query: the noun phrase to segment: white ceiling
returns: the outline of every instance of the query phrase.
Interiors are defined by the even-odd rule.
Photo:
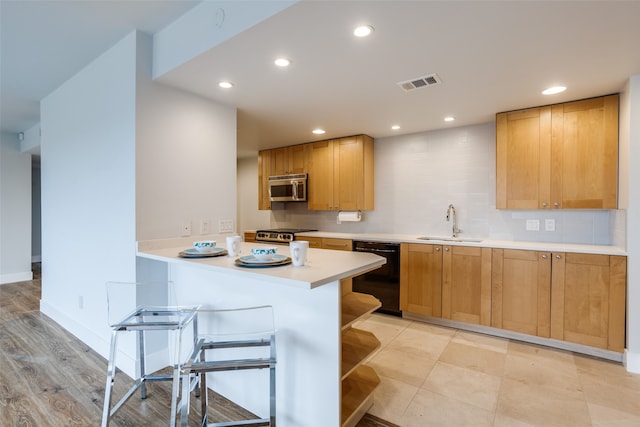
[[[347,1],[311,0],[298,3],[159,78],[162,82],[238,107],[238,156],[254,155],[256,150],[366,132],[375,138],[492,121],[496,112],[613,93],[622,90],[630,75],[640,74],[640,1]],[[127,2],[13,2],[2,0],[2,128],[18,133],[39,121],[29,107],[134,27],[153,33],[194,5],[190,2],[131,1]],[[443,82],[439,85],[404,93],[395,83],[436,72]],[[354,25],[366,23],[376,28],[368,39],[355,39],[351,34]],[[565,93],[548,98],[539,93],[545,87],[558,84],[569,87]],[[272,64],[276,56],[286,56],[293,61],[289,69],[278,69]],[[215,83],[224,78],[235,82],[235,88],[223,92]],[[319,138],[310,133],[315,126],[325,128],[327,133]],[[456,122],[444,124],[444,116],[455,115]],[[38,8],[22,6],[13,3],[39,3]],[[398,132],[389,129],[394,123],[402,126]]]

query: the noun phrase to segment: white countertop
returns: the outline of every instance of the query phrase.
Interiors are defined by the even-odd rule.
[[[482,240],[478,242],[452,241],[440,240],[421,240],[416,238],[422,235],[390,234],[341,233],[333,232],[326,232],[318,231],[312,232],[295,233],[299,237],[316,237],[339,238],[364,241],[375,241],[380,242],[403,243],[441,244],[452,245],[514,249],[557,252],[570,252],[611,255],[626,255],[625,249],[607,245],[593,245],[577,244],[523,241]],[[461,239],[466,238],[463,235]]]
[[[315,249],[310,248],[307,256],[308,260],[304,266],[295,267],[291,264],[282,266],[263,268],[251,268],[236,266],[235,261],[238,257],[225,256],[201,258],[183,258],[178,256],[179,252],[192,247],[192,241],[197,239],[176,239],[138,242],[137,256],[176,264],[187,265],[211,270],[241,277],[258,277],[262,280],[304,288],[311,289],[338,280],[356,275],[377,268],[386,262],[385,258],[373,254],[342,251]],[[269,246],[257,243],[241,243],[242,255],[250,255],[252,247]],[[278,254],[289,256],[289,247],[285,245],[273,245],[277,250]],[[217,247],[226,247],[223,240],[218,240]]]

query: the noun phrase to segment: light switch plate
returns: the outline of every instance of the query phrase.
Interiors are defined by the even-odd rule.
[[[540,227],[540,221],[536,219],[530,219],[526,220],[526,230],[529,231],[539,231]]]

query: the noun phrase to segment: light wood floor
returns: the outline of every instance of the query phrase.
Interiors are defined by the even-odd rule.
[[[0,426],[42,427],[65,426],[100,426],[106,377],[106,360],[39,311],[41,288],[40,279],[29,281],[0,285]],[[124,405],[115,418],[111,425],[138,427],[168,425],[170,393],[170,383],[150,383],[148,387],[148,398],[142,401],[136,394]],[[218,409],[209,411],[209,422],[226,421],[231,419],[252,418],[252,414],[216,395]],[[356,427],[390,427],[395,426],[368,414]],[[199,399],[192,399],[193,405],[190,415],[190,425],[198,425]],[[119,377],[120,385],[115,392],[117,396],[121,395],[130,384],[121,379],[127,377],[123,375]]]

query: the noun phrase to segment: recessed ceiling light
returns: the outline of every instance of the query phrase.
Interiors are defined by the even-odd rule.
[[[312,132],[312,133],[317,135],[321,135],[325,133],[325,130],[321,129],[314,129]]]
[[[447,122],[451,122],[455,120],[456,119],[452,116],[448,116],[444,118],[444,121]]]
[[[228,81],[222,81],[218,83],[219,87],[227,89],[231,88],[234,86],[233,83],[232,83]]]
[[[289,66],[291,62],[289,59],[285,58],[279,58],[274,61],[275,65],[279,66],[280,67],[285,67]]]
[[[370,35],[374,30],[373,26],[367,25],[363,25],[365,26],[360,26],[354,29],[354,35],[357,37],[365,37]]]
[[[393,130],[399,130],[400,128],[400,126],[398,125],[394,125],[390,128]]]
[[[566,90],[566,87],[562,86],[555,86],[546,89],[542,91],[542,94],[546,95],[550,95],[560,93]]]

